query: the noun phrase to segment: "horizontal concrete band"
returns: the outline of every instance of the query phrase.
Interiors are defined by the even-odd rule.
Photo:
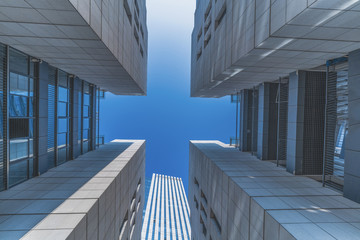
[[[190,179],[189,193],[194,193],[199,188],[207,197],[209,207],[215,212],[219,222],[223,224],[221,234],[212,236],[212,239],[338,239],[360,239],[360,205],[345,198],[339,193],[327,188],[322,187],[321,183],[307,177],[295,176],[278,167],[270,162],[261,161],[248,153],[240,152],[236,149],[217,141],[192,141],[190,145],[190,172],[190,178],[197,178],[199,187],[194,186],[193,179]],[[191,218],[196,218],[194,202],[190,201]],[[201,234],[192,226],[193,234]],[[199,219],[191,219],[191,223],[197,223]],[[189,196],[190,200],[193,196]]]
[[[115,140],[102,146],[98,149],[80,156],[76,159],[52,169],[40,176],[27,181],[15,187],[0,193],[0,239],[77,239],[104,239],[110,236],[113,240],[119,229],[124,215],[130,208],[131,197],[136,190],[139,200],[144,197],[139,186],[145,172],[145,141],[139,140]]]

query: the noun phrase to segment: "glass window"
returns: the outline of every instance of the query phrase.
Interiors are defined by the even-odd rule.
[[[27,102],[28,98],[26,97],[15,95],[10,95],[10,117],[26,117],[27,115]]]
[[[58,150],[58,164],[62,164],[62,163],[66,162],[67,158],[67,148],[62,148]]]
[[[26,160],[22,161],[14,162],[10,162],[9,175],[9,185],[12,186],[26,180],[28,177],[28,161]]]
[[[84,103],[82,104],[87,105],[89,105],[90,101],[90,97],[89,94],[84,94]]]
[[[84,123],[83,128],[84,129],[89,129],[89,118],[84,118],[83,121],[83,125]]]
[[[83,130],[83,141],[84,141],[88,140],[89,130]]]
[[[58,136],[58,147],[65,147],[67,142],[67,133],[59,133]]]
[[[27,99],[29,100],[29,117],[33,117],[34,115],[34,111],[33,107],[34,105],[34,101],[32,97]]]
[[[68,104],[64,102],[58,102],[58,117],[67,117],[67,106]]]
[[[67,132],[68,128],[67,126],[68,122],[68,119],[66,118],[62,118],[58,119],[58,133],[60,133]]]
[[[29,81],[28,77],[16,74],[17,73],[10,73],[10,94],[13,94],[27,96],[29,95]]]
[[[29,143],[28,139],[13,139],[15,140],[10,140],[10,162],[13,161],[25,158],[29,156]]]
[[[83,117],[89,117],[89,106],[83,106]]]
[[[10,68],[10,72],[13,72],[18,73],[24,75],[28,75],[29,71],[28,67],[29,65],[29,58],[27,55],[23,54],[20,52],[11,48],[10,49],[10,62],[9,66]]]
[[[68,89],[63,87],[60,87],[59,85],[58,92],[58,101],[65,102],[69,101],[68,100]]]

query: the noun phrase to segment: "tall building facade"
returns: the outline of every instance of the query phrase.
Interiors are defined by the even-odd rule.
[[[358,18],[359,1],[346,1],[336,0],[331,2],[323,0],[303,1],[271,1],[263,0],[243,1],[227,0],[220,1],[206,0],[198,1],[195,16],[195,24],[192,37],[192,62],[191,95],[195,97],[220,97],[232,94],[232,101],[236,103],[237,115],[236,132],[233,141],[241,151],[251,152],[260,159],[277,161],[277,165],[284,166],[291,173],[298,175],[316,175],[322,178],[323,184],[340,190],[348,198],[360,202],[360,176],[357,172],[359,168],[357,160],[360,150],[356,144],[358,119],[356,114],[359,91],[355,90],[359,79],[359,69],[360,44],[356,36],[360,26],[350,24]]]
[[[40,1],[1,1],[0,8],[1,17],[0,22],[1,30],[0,35],[1,121],[0,126],[1,136],[0,157],[0,190],[4,190],[33,177],[44,173],[50,169],[96,148],[98,138],[97,124],[99,108],[99,100],[105,90],[117,94],[146,95],[147,42],[146,9],[144,0],[98,1],[71,1],[67,0],[55,1],[48,0]]]
[[[341,193],[328,188],[324,188],[320,182],[304,176],[296,176],[279,167],[273,162],[259,160],[257,157],[245,152],[241,152],[232,146],[218,141],[190,141],[189,187],[189,203],[191,214],[190,222],[192,234],[192,239],[200,240],[205,239],[241,240],[256,239],[292,239],[360,239],[360,228],[358,222],[360,218],[360,204],[343,197]]]
[[[360,203],[360,180],[358,158],[360,151],[358,144],[358,101],[360,93],[358,86],[359,76],[360,43],[358,37],[359,25],[355,23],[359,15],[360,1],[292,0],[277,1],[263,0],[238,1],[233,0],[197,0],[194,29],[192,35],[192,45],[191,96],[216,98],[231,95],[232,102],[236,104],[236,131],[231,141],[236,148],[241,151],[235,158],[249,157],[249,160],[257,162],[251,155],[263,161],[272,162],[279,168],[285,168],[289,174],[311,176],[317,179],[323,187],[330,187],[349,199]],[[220,221],[225,221],[220,210],[213,211],[222,231],[226,231]],[[198,177],[213,174],[203,167],[197,167]],[[194,237],[199,237],[199,228],[192,224]],[[213,161],[217,160],[216,151],[222,152],[220,148],[212,149]],[[249,238],[263,239],[268,236],[262,233]],[[207,199],[214,194],[210,186],[208,193],[203,191]],[[206,214],[211,216],[211,207],[204,206]],[[344,231],[348,225],[332,225]],[[203,226],[207,229],[211,228],[202,216]],[[194,205],[190,204],[192,218],[201,218],[193,215]],[[253,170],[261,165],[243,167]],[[239,235],[231,235],[228,239],[238,239]],[[239,194],[243,191],[241,186],[234,194]],[[248,185],[264,185],[268,183],[252,183]],[[238,173],[228,173],[230,178]],[[259,177],[258,181],[267,180]],[[341,238],[331,234],[333,238]],[[284,223],[290,219],[284,218]],[[210,234],[213,240],[215,234]],[[323,228],[327,233],[332,232]]]
[[[122,0],[118,1],[74,0],[10,1],[6,0],[0,2],[0,173],[0,194],[3,201],[14,208],[0,208],[0,216],[7,215],[7,221],[1,221],[0,239],[90,239],[139,239],[141,230],[141,211],[144,198],[143,193],[145,145],[143,141],[112,142],[100,148],[99,123],[100,100],[106,91],[119,95],[146,95],[147,87],[147,33],[145,0]],[[28,211],[19,211],[28,207],[28,203],[36,208],[29,207]],[[24,223],[12,226],[12,222]],[[84,206],[75,211],[76,206]],[[61,223],[70,224],[63,227]],[[68,217],[60,220],[61,216]]]
[[[190,219],[190,211],[186,195],[181,178],[174,177],[156,174],[153,174],[147,198],[144,220],[142,230],[141,239],[151,240],[178,239],[191,239]]]

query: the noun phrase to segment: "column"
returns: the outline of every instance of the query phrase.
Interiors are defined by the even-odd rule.
[[[251,150],[252,128],[252,124],[253,122],[252,118],[253,116],[252,112],[253,96],[253,91],[248,89],[245,89],[241,91],[240,119],[239,137],[240,141],[240,150],[246,152],[252,151]]]
[[[37,143],[35,146],[35,160],[37,159],[38,166],[37,167],[37,174],[42,174],[47,171],[51,167],[48,164],[47,148],[48,144],[48,80],[49,73],[48,70],[49,65],[45,61],[40,63],[36,63],[36,71],[35,76],[37,76],[37,79],[35,79],[37,82],[36,103],[37,103],[36,124],[34,130],[37,136],[35,134],[35,142]]]
[[[81,81],[76,77],[75,77],[71,79],[72,84],[71,99],[72,99],[71,104],[71,110],[72,108],[71,115],[72,113],[71,121],[72,129],[71,127],[72,135],[71,133],[72,138],[70,144],[71,144],[70,148],[72,149],[70,159],[74,159],[80,155],[80,141],[79,143],[80,137],[81,137],[79,133],[81,126],[80,127],[81,115],[79,114],[81,107],[81,100],[79,96],[80,96],[81,90]]]
[[[324,135],[325,107],[326,73],[324,72],[298,71],[290,74],[289,83],[288,121],[287,152],[286,167],[288,172],[299,175],[322,175]]]
[[[276,99],[278,84],[276,83],[264,83],[259,86],[259,92],[258,115],[258,128],[257,155],[259,159],[266,160],[276,160],[277,126],[277,106]]]

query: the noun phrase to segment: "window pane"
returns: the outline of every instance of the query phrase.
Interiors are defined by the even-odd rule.
[[[62,148],[58,150],[58,159],[57,161],[58,165],[63,163],[66,162],[67,158],[67,148]]]
[[[59,83],[58,81],[59,86],[66,88],[68,88],[67,73],[63,72],[64,71],[59,70],[59,76],[58,74],[59,79]]]
[[[33,119],[29,119],[29,137],[32,138],[33,138],[34,134],[33,133],[33,125],[34,127],[33,122],[34,122]]]
[[[29,153],[28,144],[28,139],[17,139],[13,140],[10,140],[10,162],[16,160],[28,157]]]
[[[21,138],[25,138],[29,137],[29,119],[19,118],[11,118],[13,119],[9,119],[9,133],[10,139]]]
[[[89,129],[89,118],[84,118],[83,121],[83,129]]]
[[[68,89],[63,87],[60,87],[59,85],[58,92],[58,101],[67,102],[68,102]]]
[[[61,117],[66,117],[67,115],[67,103],[63,102],[58,102],[58,116]]]
[[[28,75],[28,67],[29,61],[28,56],[17,51],[13,49],[10,49],[10,62],[9,69],[10,67],[10,72],[16,72],[24,75]]]
[[[67,128],[68,130],[67,126],[68,120],[67,118],[62,118],[58,119],[58,133],[62,133],[67,132]]]
[[[20,75],[14,73],[10,73],[10,94],[15,94],[19,95],[28,96],[29,86],[29,82],[28,77]]]
[[[83,130],[83,141],[84,141],[88,140],[89,130]]]
[[[10,95],[10,117],[26,117],[27,115],[27,97],[12,95]]]
[[[84,153],[88,152],[89,144],[89,142],[83,142],[83,153]]]
[[[89,117],[89,107],[87,106],[83,106],[83,117]]]
[[[10,162],[9,177],[9,185],[12,186],[25,180],[28,178],[28,161],[26,160],[18,162]]]
[[[88,94],[84,94],[84,105],[89,105],[90,101],[90,96]]]
[[[33,97],[34,95],[34,82],[32,78],[30,78],[29,81],[29,96]]]
[[[33,98],[31,98],[33,97],[29,98],[29,115],[31,118],[34,114],[33,111],[33,107],[34,101],[33,103]]]
[[[67,142],[67,133],[60,133],[62,134],[58,134],[58,147],[65,147]]]
[[[33,139],[29,139],[29,157],[33,157]]]
[[[34,171],[33,173],[34,169],[34,166],[33,168],[34,162],[32,158],[30,158],[29,161],[29,167],[28,171],[29,169],[29,174],[30,178],[34,176]]]

